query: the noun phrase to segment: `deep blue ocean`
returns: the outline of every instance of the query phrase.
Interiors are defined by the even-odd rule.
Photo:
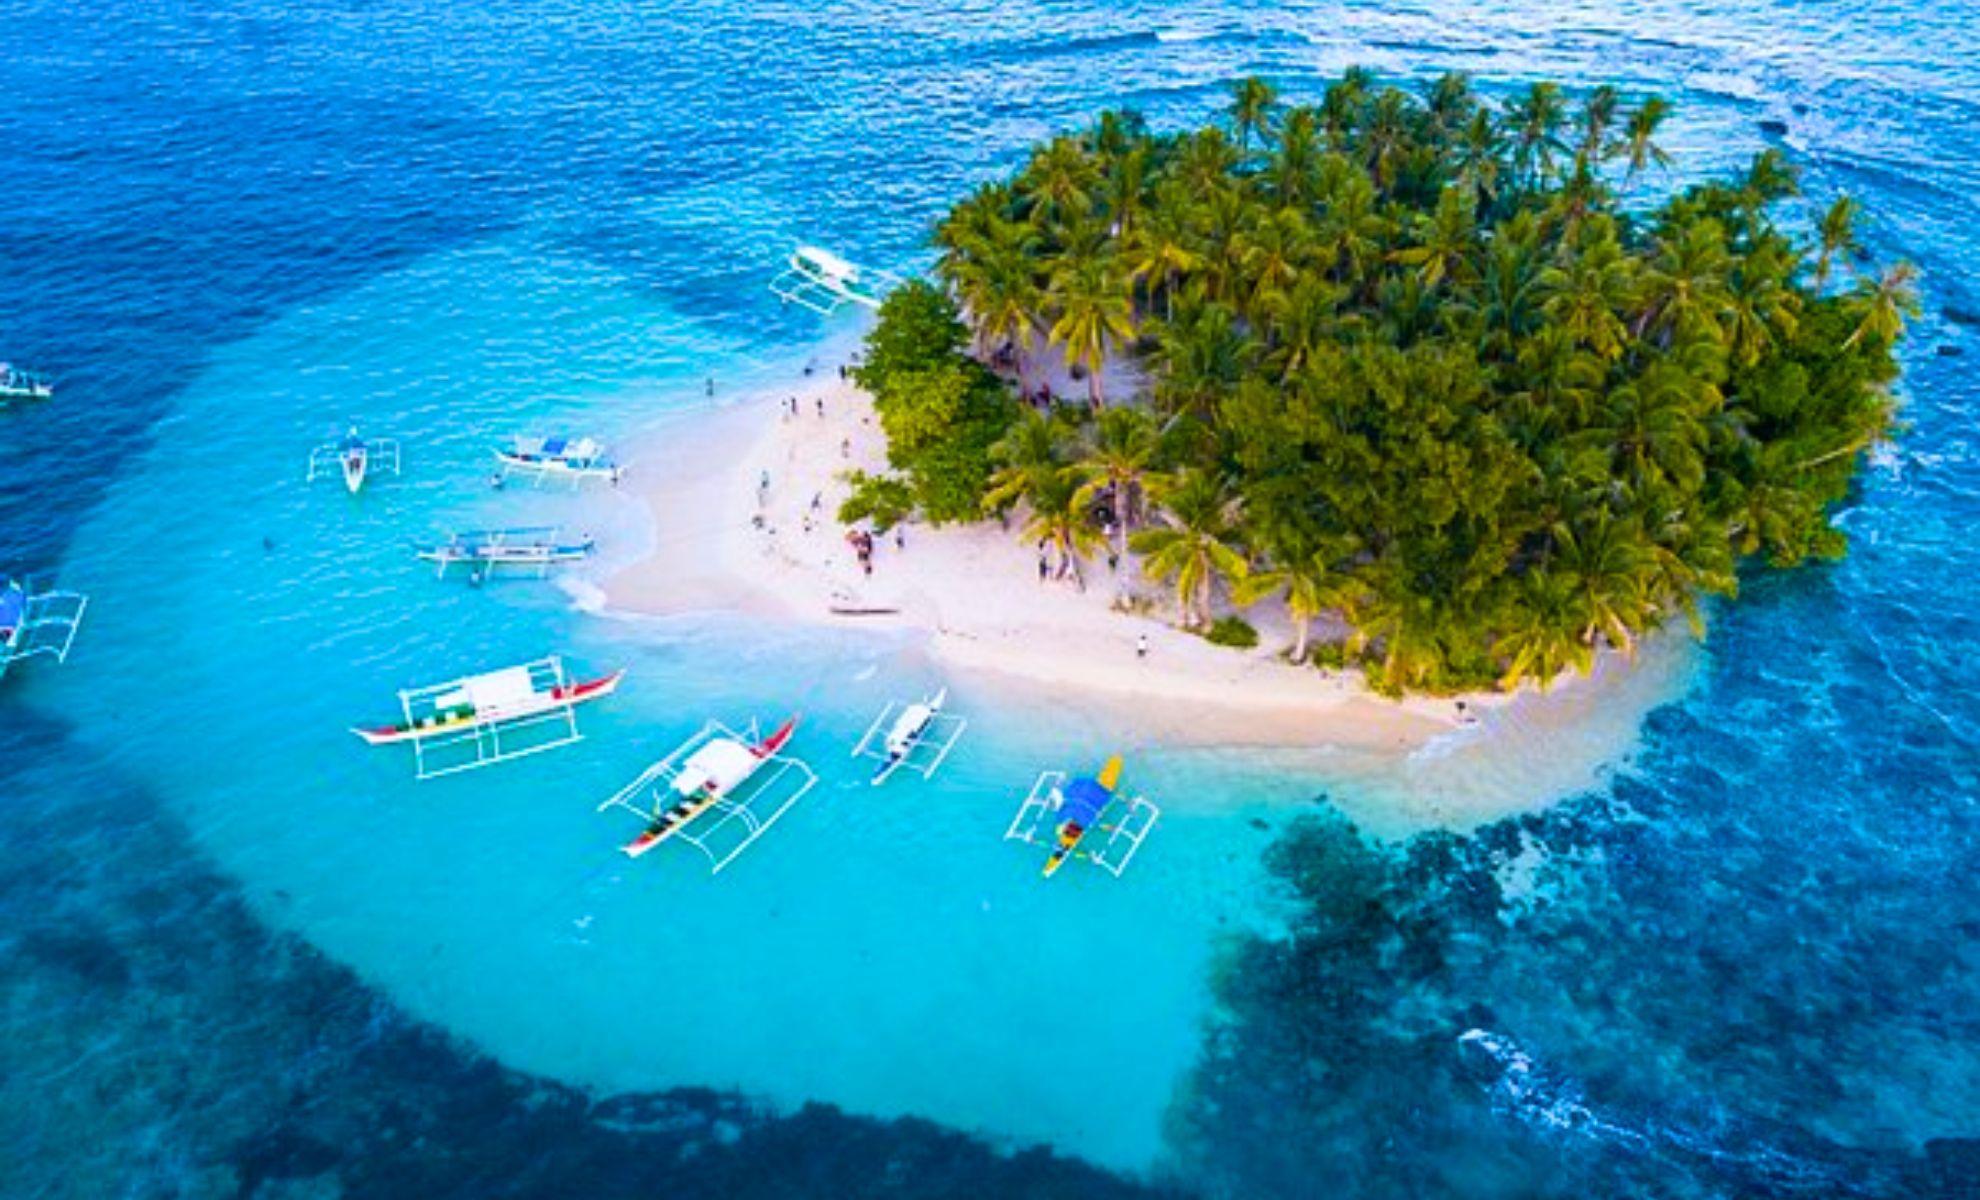
[[[25,1197],[930,1196],[1980,1196],[1980,697],[1969,681],[1980,631],[1980,11],[1946,0],[1897,9],[1853,3],[1018,4],[367,0],[99,6],[0,0],[0,357],[57,374],[55,402],[0,411],[0,570],[48,573],[94,597],[74,655],[0,680],[0,1195]],[[1739,603],[1718,608],[1683,695],[1649,714],[1638,749],[1591,791],[1469,833],[1358,831],[1324,791],[1290,809],[1231,782],[1195,816],[1179,810],[1122,890],[930,901],[920,912],[851,911],[862,847],[800,811],[753,876],[696,892],[543,867],[611,843],[582,799],[522,814],[537,768],[516,767],[499,794],[409,786],[340,733],[421,672],[562,639],[589,663],[635,662],[631,696],[567,768],[595,791],[624,772],[599,754],[653,712],[690,726],[688,682],[740,705],[764,699],[726,676],[707,627],[607,635],[552,591],[477,597],[396,577],[401,527],[498,503],[434,481],[484,461],[482,429],[508,412],[628,431],[698,409],[707,376],[726,393],[845,350],[849,327],[777,308],[763,284],[796,240],[904,271],[926,265],[928,227],[950,200],[1103,106],[1136,106],[1163,128],[1208,119],[1235,78],[1260,73],[1302,101],[1354,63],[1403,83],[1463,69],[1494,95],[1540,78],[1671,98],[1675,185],[1780,145],[1801,169],[1810,211],[1846,190],[1865,206],[1872,254],[1921,266],[1925,311],[1903,348],[1903,430],[1846,504],[1847,561],[1746,579]],[[302,455],[354,413],[403,435],[428,472],[359,505],[302,489]],[[819,704],[843,681],[910,669],[866,646],[757,650],[747,665]],[[622,918],[645,886],[716,928],[772,931],[721,956],[638,941]],[[1003,869],[988,847],[922,846],[887,900]],[[1030,746],[1039,731],[990,716],[948,799],[994,790],[985,746]],[[602,499],[553,500],[634,540],[665,538]],[[418,847],[470,819],[479,858],[423,864]],[[694,1053],[612,1069],[634,1048],[706,1023]],[[981,916],[971,949],[943,959],[945,928]],[[851,992],[740,1000],[821,979]],[[1074,988],[1034,1009],[1029,970]],[[846,963],[811,959],[865,918]],[[637,994],[598,1000],[596,980],[630,971]],[[871,690],[821,722],[844,740]],[[1127,952],[1085,956],[1081,921]],[[502,831],[542,858],[498,858]]]

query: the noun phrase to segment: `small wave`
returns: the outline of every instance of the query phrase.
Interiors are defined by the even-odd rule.
[[[595,615],[603,612],[607,606],[608,597],[603,588],[587,580],[565,576],[556,579],[556,586],[571,598],[573,610]]]
[[[1162,43],[1185,43],[1206,40],[1217,36],[1221,31],[1213,28],[1206,29],[1178,28],[1176,29],[1160,29],[1154,32],[1156,41]]]

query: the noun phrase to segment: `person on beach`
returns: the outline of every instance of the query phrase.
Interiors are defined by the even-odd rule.
[[[1045,583],[1049,575],[1049,567],[1047,556],[1041,552],[1037,561],[1037,573],[1040,584]]]
[[[810,508],[813,513],[821,512],[822,506],[822,492],[815,492],[810,504]]]
[[[817,416],[822,420],[825,416],[825,405],[823,397],[821,396],[815,399]]]
[[[904,526],[900,525],[896,525],[894,531],[894,539],[897,550],[904,551],[905,547],[905,539]]]
[[[842,438],[841,448],[842,458],[850,459],[850,437]]]
[[[1145,660],[1149,651],[1149,643],[1146,633],[1138,635],[1136,645],[1136,653],[1138,659]]]
[[[763,507],[767,502],[767,494],[770,487],[770,474],[766,468],[761,472],[757,493],[757,499],[759,507]]]
[[[711,398],[714,393],[714,382],[711,374],[707,379],[705,385],[705,394]]]

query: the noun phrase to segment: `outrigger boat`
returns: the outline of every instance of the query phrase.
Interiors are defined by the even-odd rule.
[[[1041,774],[1007,830],[1005,839],[1050,845],[1042,876],[1051,878],[1069,859],[1082,858],[1120,877],[1159,818],[1160,809],[1144,797],[1123,795],[1120,783],[1123,761],[1118,754],[1109,758],[1097,775],[1068,778],[1063,772],[1049,771]],[[1097,849],[1082,849],[1092,840],[1104,835],[1104,841]],[[1048,818],[1052,824],[1046,841],[1040,838]]]
[[[855,303],[871,309],[878,309],[887,291],[901,283],[900,277],[886,271],[862,267],[826,250],[812,246],[800,245],[791,253],[784,270],[772,279],[769,289],[786,303],[795,303],[821,315],[830,315],[847,303]]]
[[[603,447],[591,438],[540,437],[515,435],[507,449],[498,448],[495,452],[503,473],[518,472],[531,474],[540,480],[555,477],[570,479],[575,485],[588,478],[602,478],[616,485],[624,470],[604,454]]]
[[[80,593],[35,588],[32,582],[8,578],[0,590],[0,678],[4,676],[14,662],[40,655],[52,656],[58,664],[65,661],[88,603],[88,597]]]
[[[443,540],[414,544],[418,559],[437,564],[437,576],[444,577],[451,565],[468,564],[471,580],[477,583],[500,567],[532,567],[545,576],[552,565],[582,560],[595,550],[595,540],[588,535],[578,539],[563,538],[560,526],[543,526],[456,532]]]
[[[704,851],[717,874],[738,856],[816,784],[816,776],[804,762],[781,754],[793,737],[798,720],[795,715],[766,737],[758,737],[754,725],[740,734],[712,720],[673,753],[653,765],[597,808],[621,807],[642,819],[644,827],[639,835],[621,847],[623,854],[636,859],[676,836]],[[741,827],[741,837],[723,853],[713,840],[731,823]],[[711,811],[719,814],[706,829],[691,833],[688,828]]]
[[[873,758],[879,764],[870,782],[876,786],[885,782],[896,770],[906,767],[930,778],[968,725],[965,718],[943,712],[947,693],[945,687],[924,700],[911,704],[890,703],[874,721],[853,751],[853,756]]]
[[[558,657],[552,657],[431,686],[400,691],[403,720],[388,726],[352,729],[353,733],[371,746],[410,744],[414,747],[417,778],[424,779],[491,764],[582,740],[575,719],[575,706],[613,694],[623,676],[623,670],[588,681],[571,681]],[[438,763],[428,763],[428,755],[441,754]]]
[[[52,382],[44,375],[0,363],[0,401],[19,399],[51,399],[55,393]]]
[[[399,449],[396,441],[389,439],[365,440],[353,425],[342,440],[315,448],[311,453],[307,480],[313,481],[320,476],[339,472],[347,489],[352,495],[359,492],[370,474],[397,474],[400,468]]]

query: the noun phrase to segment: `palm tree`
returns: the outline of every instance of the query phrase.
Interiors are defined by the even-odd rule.
[[[1563,522],[1553,529],[1554,563],[1571,579],[1577,614],[1582,623],[1581,639],[1592,647],[1598,634],[1627,654],[1633,653],[1636,631],[1646,625],[1652,614],[1649,585],[1659,568],[1643,551],[1645,542],[1638,527],[1618,521],[1603,513],[1577,531]]]
[[[990,514],[1006,511],[1015,504],[1027,501],[1044,486],[1043,482],[1062,468],[1062,450],[1065,440],[1065,429],[1057,415],[1026,409],[999,440],[990,447],[991,460],[999,465],[991,475],[982,502],[983,512]]]
[[[1125,345],[1133,340],[1132,308],[1124,281],[1114,273],[1106,259],[1085,256],[1061,258],[1053,275],[1047,298],[1055,317],[1049,331],[1051,344],[1065,346],[1069,362],[1085,366],[1091,403],[1096,410],[1103,406],[1102,372],[1108,344]]]
[[[1123,247],[1131,279],[1145,280],[1150,304],[1158,281],[1163,291],[1165,319],[1173,320],[1175,295],[1179,279],[1186,273],[1197,269],[1202,261],[1195,249],[1186,220],[1187,205],[1170,188],[1158,190],[1156,202],[1146,221],[1139,224],[1127,238]]]
[[[1286,112],[1280,135],[1265,173],[1271,193],[1282,208],[1302,209],[1312,204],[1316,194],[1320,164],[1323,154],[1318,114],[1311,107],[1299,106]]]
[[[1192,467],[1152,484],[1163,525],[1134,533],[1129,543],[1143,558],[1143,573],[1152,580],[1175,582],[1177,606],[1185,629],[1208,623],[1214,585],[1220,580],[1240,580],[1248,574],[1247,562],[1235,546],[1240,503],[1221,479]]]
[[[1597,354],[1612,361],[1621,357],[1628,341],[1628,329],[1619,314],[1626,310],[1631,298],[1633,261],[1624,254],[1608,225],[1596,236],[1583,238],[1576,247],[1563,247],[1561,260],[1539,273],[1534,288],[1543,298],[1539,306],[1551,322]]]
[[[1268,144],[1272,131],[1272,114],[1277,101],[1277,90],[1266,81],[1254,76],[1238,82],[1233,89],[1233,97],[1229,112],[1234,130],[1238,138],[1240,155],[1248,155],[1251,136],[1257,135],[1262,147]]]
[[[1031,205],[1030,218],[1040,229],[1075,223],[1090,211],[1094,202],[1093,193],[1099,178],[1097,167],[1076,138],[1060,135],[1035,151],[1018,179],[1017,192]]]
[[[1508,101],[1505,107],[1506,124],[1511,131],[1513,172],[1531,191],[1538,191],[1544,180],[1553,174],[1555,156],[1568,153],[1568,148],[1560,135],[1566,121],[1566,107],[1559,85],[1548,82],[1535,82],[1525,93]]]
[[[1256,314],[1267,309],[1271,295],[1286,291],[1300,276],[1302,262],[1309,256],[1311,235],[1305,220],[1297,210],[1282,208],[1263,217],[1240,237],[1240,268],[1249,287],[1249,294],[1243,306],[1248,317],[1256,323]]]
[[[1086,512],[1079,500],[1081,489],[1078,473],[1062,468],[1041,471],[1036,474],[1028,498],[1032,514],[1022,529],[1022,538],[1052,547],[1063,569],[1070,569],[1078,588],[1084,592],[1085,584],[1082,562],[1086,554],[1105,545],[1105,540],[1086,519]]]
[[[1668,167],[1672,158],[1654,139],[1664,120],[1670,115],[1670,105],[1660,97],[1650,96],[1627,118],[1622,145],[1628,166],[1624,187],[1629,187],[1641,172],[1651,166]]]
[[[1295,643],[1291,652],[1291,662],[1298,663],[1306,659],[1312,619],[1330,609],[1354,610],[1363,587],[1354,576],[1334,566],[1352,553],[1352,542],[1341,540],[1326,548],[1265,571],[1255,571],[1233,584],[1233,600],[1245,608],[1282,591],[1295,629]]]
[[[1819,292],[1825,287],[1836,254],[1853,254],[1860,249],[1857,230],[1861,215],[1861,206],[1848,195],[1840,195],[1826,211],[1818,224],[1819,253],[1814,273],[1814,287]]]
[[[1417,245],[1394,252],[1391,257],[1399,262],[1419,267],[1419,277],[1426,288],[1434,288],[1448,276],[1455,278],[1472,273],[1469,259],[1477,240],[1475,209],[1471,199],[1459,185],[1444,187],[1433,213],[1416,217]]]
[[[1901,261],[1885,271],[1873,284],[1867,282],[1859,286],[1853,298],[1861,317],[1858,327],[1842,345],[1846,350],[1868,336],[1873,345],[1890,346],[1901,336],[1906,319],[1916,317],[1921,310],[1916,288],[1917,268],[1908,261]]]
[[[1139,509],[1139,492],[1154,463],[1159,449],[1159,435],[1150,416],[1136,408],[1114,408],[1101,413],[1095,423],[1092,444],[1074,469],[1083,481],[1072,503],[1084,511],[1103,489],[1111,494],[1116,540],[1115,553],[1118,558],[1126,558],[1128,531]]]
[[[1544,692],[1565,669],[1574,668],[1584,675],[1593,669],[1593,646],[1580,635],[1589,622],[1579,582],[1571,573],[1556,573],[1537,567],[1521,580],[1517,602],[1508,606],[1509,622],[1491,646],[1493,654],[1507,662],[1498,684],[1503,691],[1514,691],[1525,678],[1534,678]]]
[[[1799,297],[1787,280],[1792,267],[1783,261],[1777,238],[1766,242],[1739,261],[1730,282],[1725,322],[1728,347],[1744,365],[1753,365],[1776,342],[1776,336],[1792,338],[1796,329]]]
[[[1237,330],[1233,312],[1219,304],[1190,304],[1175,321],[1161,326],[1153,363],[1158,369],[1157,398],[1165,412],[1193,412],[1206,417],[1213,413],[1218,400],[1242,379],[1256,345]]]
[[[1600,85],[1585,100],[1580,119],[1580,139],[1576,149],[1577,156],[1590,164],[1598,164],[1613,150],[1607,138],[1619,108],[1620,96],[1616,88],[1610,85]]]
[[[1662,330],[1666,347],[1675,338],[1693,335],[1710,329],[1715,335],[1729,305],[1725,289],[1731,261],[1725,247],[1723,229],[1716,220],[1706,219],[1689,223],[1658,239],[1655,252],[1641,278],[1641,312],[1636,325],[1639,335]]]

